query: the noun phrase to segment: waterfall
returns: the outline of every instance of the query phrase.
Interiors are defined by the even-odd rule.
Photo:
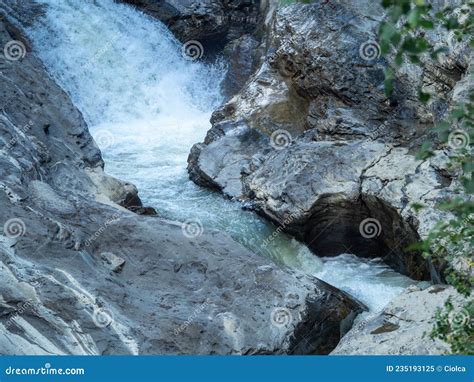
[[[212,65],[190,60],[183,52],[180,44],[163,24],[125,4],[118,4],[111,0],[36,0],[46,5],[46,14],[27,30],[36,51],[53,77],[70,95],[76,106],[81,110],[96,141],[102,150],[108,173],[136,184],[144,203],[155,207],[162,217],[180,221],[193,220],[202,225],[201,229],[219,229],[227,232],[236,240],[253,251],[286,265],[301,269],[353,294],[375,311],[382,309],[385,304],[413,281],[394,272],[380,261],[361,259],[345,253],[333,258],[318,258],[307,247],[282,233],[278,234],[267,247],[262,248],[261,243],[275,231],[275,227],[248,211],[243,211],[238,203],[226,200],[213,192],[199,188],[189,181],[186,170],[186,161],[191,145],[202,140],[210,126],[209,121],[212,112],[222,101],[219,88],[226,68],[218,63]]]

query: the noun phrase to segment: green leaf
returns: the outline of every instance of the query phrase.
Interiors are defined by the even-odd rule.
[[[418,203],[412,203],[411,206],[415,211],[415,212],[419,212],[422,209],[426,207],[422,204]]]
[[[388,14],[388,17],[390,21],[394,24],[396,24],[402,15],[403,13],[402,8],[398,6],[394,6],[396,7],[391,8]]]
[[[395,35],[400,35],[396,28],[395,27],[392,23],[383,22],[380,26],[379,30],[379,34],[381,42],[387,42],[387,43],[393,39],[395,39],[394,41],[396,41],[396,39]]]
[[[401,6],[403,14],[407,14],[411,9],[411,4],[410,0],[399,0],[400,3],[401,1]]]
[[[449,123],[445,121],[439,122],[436,126],[435,130],[439,132],[449,131],[451,127]]]
[[[389,43],[385,40],[381,40],[379,46],[380,46],[380,50],[382,55],[385,55],[390,52],[390,47],[391,47]]]
[[[463,117],[464,115],[464,109],[462,108],[457,108],[453,110],[452,109],[451,116],[452,118],[459,119]]]
[[[462,167],[464,172],[467,173],[474,172],[474,162],[470,161],[463,163]]]
[[[450,17],[445,23],[444,25],[446,29],[451,30],[456,29],[459,27],[459,23],[456,17]]]
[[[424,38],[422,37],[418,37],[416,40],[417,45],[419,52],[423,52],[427,51],[430,47],[430,45],[428,41]]]
[[[434,28],[434,24],[433,21],[425,19],[421,19],[419,22],[419,25],[424,28],[427,29],[432,29]]]
[[[429,49],[430,45],[427,40],[422,37],[415,37],[417,38],[410,37],[406,37],[402,45],[402,49],[403,49],[407,52],[413,54],[417,54],[422,53]]]
[[[395,46],[399,46],[398,45],[400,42],[402,37],[400,33],[396,32],[395,33],[394,32],[390,38],[390,42]]]
[[[423,143],[421,148],[419,152],[417,153],[416,158],[422,160],[424,160],[434,155],[432,149],[433,143],[428,141]]]
[[[472,194],[474,194],[474,180],[472,177],[468,179],[466,179],[463,181],[463,185],[467,193]]]
[[[398,67],[400,67],[403,63],[403,52],[401,51],[399,52],[398,52],[394,60],[395,65]]]
[[[393,79],[389,78],[391,79],[385,79],[384,83],[385,93],[385,94],[388,98],[392,93],[394,89]]]
[[[408,37],[403,41],[402,48],[403,49],[408,52],[412,53],[416,53],[416,42],[414,38]]]
[[[419,8],[415,8],[411,10],[407,18],[407,21],[411,28],[414,29],[417,27],[420,19],[420,12]]]
[[[422,103],[426,103],[430,100],[431,96],[429,93],[426,93],[421,90],[419,90],[419,98]]]

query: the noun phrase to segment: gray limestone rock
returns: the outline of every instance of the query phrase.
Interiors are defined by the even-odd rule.
[[[404,293],[396,298],[384,309],[382,313],[374,317],[370,316],[359,321],[354,327],[343,339],[331,355],[354,354],[375,355],[380,354],[403,355],[416,355],[449,354],[450,350],[446,343],[438,339],[430,339],[429,335],[433,328],[436,308],[443,305],[449,297],[455,307],[454,315],[461,315],[466,314],[461,307],[466,301],[452,287],[435,285],[423,290],[415,287],[407,289]]]

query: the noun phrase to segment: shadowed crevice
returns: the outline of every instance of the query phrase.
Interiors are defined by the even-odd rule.
[[[309,354],[324,355],[328,354],[336,347],[343,336],[352,328],[355,317],[364,310],[369,310],[363,304],[344,292],[320,280],[330,293],[325,296],[325,299],[311,300],[307,300],[308,308],[307,315],[299,324],[296,328],[290,341],[289,354],[296,355],[311,355]]]
[[[366,195],[354,201],[341,198],[340,195],[327,195],[320,199],[314,207],[310,218],[296,227],[290,227],[288,231],[307,244],[312,251],[319,256],[336,256],[342,253],[348,253],[367,258],[382,258],[386,264],[396,271],[417,280],[436,280],[439,276],[439,271],[430,266],[429,262],[417,252],[409,248],[411,245],[421,240],[415,229],[416,221],[406,221],[395,208],[375,197]]]

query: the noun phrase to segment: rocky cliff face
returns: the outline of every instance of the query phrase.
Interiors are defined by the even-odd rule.
[[[283,269],[249,252],[222,233],[211,231],[196,236],[192,227],[151,216],[141,216],[123,208],[140,205],[135,187],[104,174],[101,154],[89,133],[81,114],[49,76],[15,22],[15,17],[29,23],[41,16],[41,9],[32,2],[15,3],[15,8],[0,1],[0,228],[0,354],[218,354],[329,353],[337,344],[341,335],[349,329],[353,319],[364,307],[347,295],[316,279],[288,269]]]
[[[424,71],[409,65],[396,77],[394,94],[388,99],[384,93],[384,71],[388,64],[387,59],[381,57],[376,40],[377,25],[383,17],[382,9],[373,1],[342,1],[298,4],[279,9],[273,19],[266,41],[266,53],[260,67],[239,93],[213,114],[213,125],[204,142],[193,146],[188,161],[189,176],[198,184],[219,190],[229,197],[239,199],[310,246],[317,255],[326,256],[347,252],[367,257],[380,256],[396,270],[417,279],[430,279],[436,282],[442,281],[442,264],[431,264],[409,249],[410,244],[424,238],[435,224],[450,217],[436,208],[437,203],[460,193],[454,170],[447,167],[447,156],[455,147],[438,145],[434,157],[426,160],[416,160],[416,152],[425,138],[434,136],[430,129],[473,83],[469,74],[472,55],[467,45],[456,42],[454,36],[435,31],[428,36],[434,43],[449,47],[449,52],[440,63],[428,62]],[[420,103],[416,91],[420,84],[439,95],[427,105]],[[376,346],[368,352],[379,353],[407,353],[418,350]],[[409,329],[421,339],[424,326],[415,324]],[[353,345],[341,347],[340,353],[355,351]],[[418,213],[414,208],[414,203],[426,206]],[[423,352],[429,352],[430,345],[426,343]],[[401,334],[394,330],[393,336]]]
[[[462,79],[468,68],[470,53],[466,46],[456,46],[443,65],[428,73],[410,70],[396,78],[394,95],[388,99],[384,94],[383,81],[387,61],[379,56],[375,40],[376,25],[383,15],[380,9],[368,3],[366,7],[346,2],[335,4],[320,2],[309,5],[296,5],[280,9],[273,20],[266,59],[244,89],[213,115],[213,125],[204,142],[193,147],[189,160],[190,177],[198,184],[219,189],[228,196],[248,201],[251,206],[311,246],[318,254],[331,255],[346,250],[366,256],[379,255],[398,270],[413,277],[439,279],[440,274],[405,247],[425,235],[435,223],[446,216],[434,208],[436,202],[456,194],[458,186],[446,164],[448,147],[439,147],[433,158],[423,161],[415,159],[416,148],[429,133],[433,120],[449,107],[450,98],[457,87],[466,86]],[[428,107],[418,101],[415,84],[425,81],[444,89]],[[412,203],[420,203],[429,207],[416,214]],[[374,234],[361,232],[363,221],[374,229]]]

